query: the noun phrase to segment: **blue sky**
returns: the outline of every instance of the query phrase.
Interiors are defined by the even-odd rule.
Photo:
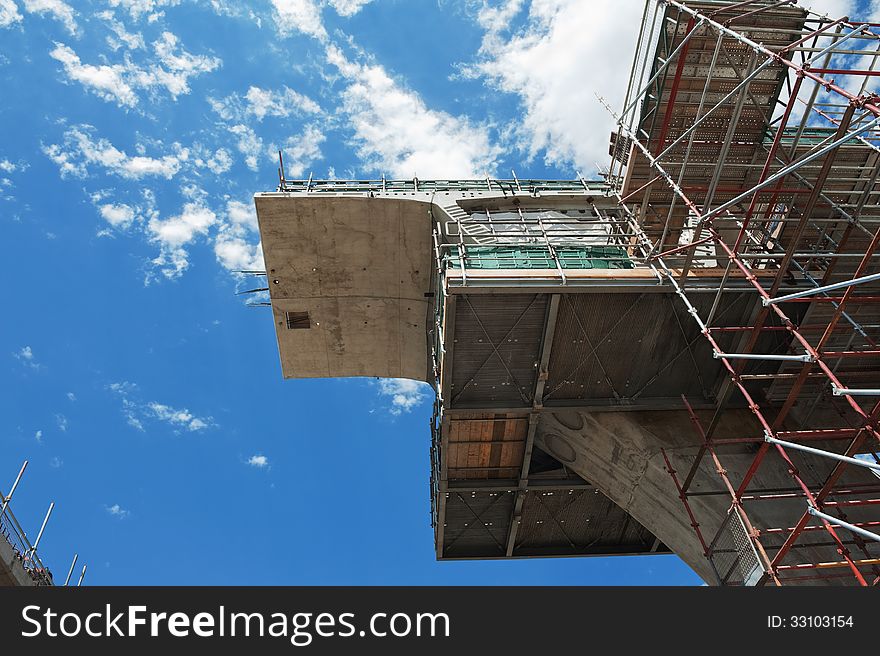
[[[58,503],[40,552],[62,578],[75,550],[88,565],[90,584],[697,584],[697,578],[674,557],[438,563],[434,560],[428,496],[430,399],[425,387],[365,380],[282,381],[269,311],[247,308],[234,292],[256,285],[232,271],[261,265],[251,195],[275,188],[276,149],[283,148],[290,177],[454,177],[491,175],[571,178],[604,162],[611,122],[593,95],[599,92],[620,106],[643,2],[512,1],[280,0],[249,5],[225,0],[0,0],[0,215],[4,309],[0,323],[0,486],[5,492],[25,458],[31,462],[14,502],[15,515],[35,534],[50,499]],[[853,4],[836,0],[817,4],[842,14]]]

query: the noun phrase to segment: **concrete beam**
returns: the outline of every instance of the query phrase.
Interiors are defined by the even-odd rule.
[[[25,569],[21,561],[16,557],[15,552],[7,540],[2,536],[0,536],[0,586],[31,586],[36,585],[34,581]]]

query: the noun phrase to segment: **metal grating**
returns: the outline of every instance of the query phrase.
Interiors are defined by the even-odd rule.
[[[616,294],[562,295],[544,402],[589,399],[620,403],[652,398],[675,398],[682,394],[706,398],[712,395],[722,374],[720,363],[713,359],[711,349],[684,309],[671,294]],[[724,294],[715,325],[736,325],[750,309],[751,300],[745,293]],[[714,299],[714,295],[703,295],[695,301],[699,311],[708,313]],[[778,335],[769,335],[762,340],[762,346],[769,348],[781,339]],[[719,337],[723,346],[732,341],[733,336]]]
[[[753,542],[749,537],[741,517],[732,506],[725,521],[726,527],[720,534],[712,554],[712,561],[722,585],[735,586],[754,586],[761,580],[765,572]]]
[[[573,555],[595,553],[641,553],[649,551],[656,541],[653,534],[597,490],[549,490],[532,489],[527,493],[523,508],[514,555],[538,555],[552,549],[554,553]]]
[[[538,358],[547,307],[547,295],[461,295],[457,301],[452,374],[452,404],[461,407],[470,405],[519,407],[531,405],[536,373],[535,363]]]
[[[446,512],[444,518],[444,534],[443,557],[451,558],[500,557],[505,555],[505,547],[515,493],[506,491],[488,492],[468,492],[450,491],[446,493]]]

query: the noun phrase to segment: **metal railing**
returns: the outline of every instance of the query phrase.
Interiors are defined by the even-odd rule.
[[[44,563],[39,554],[38,549],[55,504],[51,502],[35,539],[32,543],[25,530],[13,513],[10,502],[17,488],[29,462],[25,460],[8,494],[4,495],[0,490],[0,538],[6,541],[12,549],[14,558],[29,576],[36,586],[51,586],[56,585],[52,572]],[[64,585],[68,585],[78,558],[75,554]],[[77,585],[81,584],[85,575],[86,568],[84,564]]]
[[[420,180],[416,178],[405,180],[374,179],[370,180],[318,180],[310,178],[305,180],[290,180],[280,177],[277,191],[288,193],[371,193],[376,194],[395,193],[478,192],[500,193],[504,195],[525,193],[534,195],[544,192],[582,193],[599,195],[607,193],[608,187],[604,181],[527,179],[498,179],[492,178],[452,180]]]

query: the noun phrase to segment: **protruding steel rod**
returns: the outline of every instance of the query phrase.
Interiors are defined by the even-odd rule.
[[[81,586],[83,580],[86,573],[87,565],[84,564],[77,584],[77,587]]]
[[[850,457],[796,443],[780,440],[766,434],[764,440],[769,443],[783,446],[789,448],[829,458],[850,464],[868,468],[876,471],[880,471],[880,463],[875,463],[868,461]]]
[[[1,520],[19,483],[28,464],[28,460],[25,460],[7,496],[3,497],[2,493],[0,493],[0,498],[3,498],[2,508],[0,508],[0,518]]]
[[[78,554],[75,553],[65,581],[64,586],[68,586],[78,558]]]
[[[808,510],[809,514],[818,517],[847,529],[852,532],[861,536],[875,541],[880,542],[880,535],[866,530],[825,513],[811,506],[808,506]]]
[[[880,280],[880,273],[877,273],[845,281],[835,283],[798,292],[775,298],[762,299],[762,302],[765,307],[769,305],[800,298],[855,285]]]
[[[880,396],[880,389],[870,389],[866,388],[858,389],[840,387],[832,383],[832,392],[833,396]]]
[[[45,529],[54,507],[54,502],[51,502],[37,537],[31,550],[32,557],[36,552]]]
[[[713,359],[732,359],[755,360],[789,361],[796,362],[811,362],[815,359],[809,354],[799,355],[784,355],[764,354],[742,353],[724,353],[715,351],[713,354]]]

